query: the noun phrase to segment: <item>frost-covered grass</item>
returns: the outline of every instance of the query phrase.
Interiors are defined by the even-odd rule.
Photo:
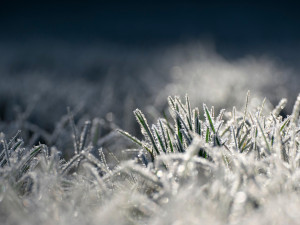
[[[248,92],[244,107],[239,110],[233,107],[231,111],[222,110],[218,112],[204,104],[199,108],[193,108],[188,98],[183,101],[178,97],[169,97],[169,113],[165,115],[150,127],[144,114],[139,109],[133,112],[144,136],[141,140],[122,130],[119,139],[128,138],[137,146],[131,159],[119,161],[117,155],[104,153],[102,139],[110,139],[109,135],[102,138],[99,133],[100,125],[99,120],[85,121],[79,130],[73,119],[72,111],[61,123],[69,123],[71,130],[73,157],[65,162],[60,153],[63,149],[58,149],[54,146],[41,144],[30,148],[18,135],[7,137],[1,133],[2,146],[0,157],[0,186],[0,216],[1,224],[215,224],[298,224],[300,217],[299,213],[300,205],[299,197],[300,179],[299,125],[300,95],[294,105],[291,115],[283,118],[280,113],[288,101],[284,99],[272,110],[264,101],[256,105],[251,103],[251,97]],[[58,130],[63,128],[58,124]]]

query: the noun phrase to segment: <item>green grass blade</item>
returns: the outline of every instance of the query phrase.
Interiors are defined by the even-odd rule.
[[[189,125],[190,125],[190,129],[192,130],[192,114],[189,98],[187,94],[186,96],[186,102],[188,114],[188,117],[187,117]]]
[[[166,153],[166,149],[159,134],[158,129],[157,131],[156,127],[153,127],[153,129],[155,133],[161,147],[164,153]]]
[[[138,109],[137,108],[134,112],[135,115],[140,125],[142,130],[144,130],[150,139],[151,142],[153,147],[158,155],[160,154],[160,153],[156,144],[154,138],[152,134],[145,118],[141,111]],[[145,135],[144,131],[143,134]]]
[[[167,149],[168,147],[167,138],[166,138],[164,129],[161,119],[159,119],[159,123],[161,131],[162,136],[164,141],[164,143]]]
[[[209,143],[210,140],[210,136],[209,127],[207,127],[206,132],[206,143]]]
[[[265,135],[262,127],[257,117],[256,119],[257,123],[263,136],[264,141],[265,141],[267,148],[268,151],[267,152],[270,156],[271,152],[271,149]]]
[[[135,137],[131,135],[127,132],[120,129],[116,130],[123,135],[128,138],[135,143],[141,147],[147,150],[150,154],[153,159],[154,159],[154,156],[152,151],[147,147],[139,140]]]
[[[280,129],[280,132],[283,131],[283,130],[285,127],[289,122],[291,117],[287,117],[289,118],[286,118],[285,122],[283,124]]]
[[[213,121],[206,105],[204,103],[203,106],[205,112],[205,116],[206,118],[209,122],[210,127],[215,135],[216,132],[213,124]]]
[[[236,150],[238,150],[238,145],[236,136],[234,127],[232,125],[231,128],[231,132],[233,137]]]

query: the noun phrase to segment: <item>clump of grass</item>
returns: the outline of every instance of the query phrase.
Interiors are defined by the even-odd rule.
[[[126,132],[121,130],[118,131],[129,138],[135,143],[145,150],[151,157],[152,163],[156,156],[163,154],[180,153],[184,153],[192,142],[195,137],[198,137],[202,142],[207,144],[212,147],[223,147],[229,152],[236,152],[248,154],[254,152],[257,158],[265,157],[275,151],[276,146],[274,141],[276,129],[280,130],[279,134],[283,140],[289,139],[291,135],[292,123],[295,124],[298,120],[299,112],[298,99],[294,108],[291,123],[289,117],[284,119],[279,115],[286,103],[286,99],[283,99],[275,109],[268,115],[262,115],[263,104],[255,109],[248,109],[250,94],[248,91],[246,99],[245,108],[243,113],[237,112],[235,108],[230,112],[226,113],[224,109],[215,117],[214,107],[208,108],[204,103],[202,114],[198,108],[191,109],[190,102],[187,95],[183,103],[179,97],[168,97],[171,119],[163,118],[158,119],[157,124],[153,124],[150,128],[145,117],[142,112],[138,109],[134,111],[135,116],[140,126],[142,133],[144,136],[144,140],[139,140]],[[287,142],[281,140],[281,155],[286,154],[282,152],[288,152],[288,147]],[[209,154],[202,149],[199,149],[198,155],[205,158],[209,158]]]
[[[118,130],[140,147],[140,151],[135,159],[122,161],[115,167],[110,166],[101,148],[96,144],[101,142],[98,138],[98,121],[86,121],[81,130],[76,125],[70,112],[69,117],[73,140],[73,157],[67,161],[60,158],[60,154],[55,146],[38,145],[32,148],[24,147],[24,142],[19,137],[19,132],[9,141],[1,133],[0,170],[0,217],[2,224],[44,224],[48,223],[67,224],[193,224],[273,224],[275,219],[279,224],[296,224],[298,220],[296,213],[300,209],[299,194],[300,169],[299,136],[299,101],[296,102],[292,115],[284,118],[279,113],[286,103],[283,99],[274,110],[269,110],[268,114],[263,113],[264,102],[255,108],[249,107],[250,93],[247,93],[245,107],[239,112],[234,106],[231,112],[221,111],[216,115],[213,107],[209,108],[204,103],[201,111],[197,108],[192,108],[187,96],[184,102],[178,97],[168,97],[170,118],[159,118],[156,124],[149,126],[146,118],[140,110],[133,111],[140,126],[144,139],[140,140],[124,131]]]

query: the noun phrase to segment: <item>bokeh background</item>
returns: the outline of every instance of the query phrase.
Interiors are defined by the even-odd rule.
[[[285,113],[289,113],[299,90],[300,17],[298,4],[291,2],[278,3],[274,1],[255,2],[223,1],[150,1],[46,1],[1,1],[0,6],[0,130],[12,136],[18,129],[29,131],[23,135],[34,143],[38,141],[44,142],[43,138],[32,139],[35,132],[51,133],[67,112],[67,107],[74,111],[76,123],[96,117],[100,120],[105,134],[118,127],[138,135],[136,123],[132,113],[135,108],[143,109],[150,121],[158,117],[166,108],[166,96],[175,94],[183,96],[188,93],[194,106],[200,106],[204,102],[217,108],[231,109],[232,105],[243,106],[247,90],[251,91],[253,99],[259,104],[265,96],[269,105],[275,105],[282,97],[288,97],[289,103]]]

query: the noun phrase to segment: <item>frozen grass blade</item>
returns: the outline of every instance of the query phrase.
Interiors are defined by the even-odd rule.
[[[183,140],[183,139],[181,131],[183,127],[180,125],[182,125],[180,121],[180,116],[177,115],[179,114],[178,111],[173,112],[175,113],[176,120],[176,124],[177,132],[178,139],[182,144]],[[178,110],[178,107],[177,108]]]
[[[118,129],[117,131],[123,135],[128,138],[135,143],[141,147],[147,150],[151,156],[153,162],[154,158],[154,155],[152,150],[151,150],[146,146],[139,140],[135,137],[129,134],[128,132]]]
[[[135,116],[141,127],[142,131],[142,132],[146,137],[148,136],[151,142],[153,147],[158,155],[160,154],[160,153],[157,146],[156,145],[154,138],[152,134],[145,118],[141,111],[138,109],[137,108],[134,112]]]
[[[215,136],[215,140],[217,145],[220,146],[221,146],[221,143],[219,139],[218,132],[216,132],[214,125],[213,120],[210,114],[206,105],[204,103],[203,105],[203,109],[204,107],[205,115],[204,113],[206,120],[207,120],[212,131]],[[214,110],[212,107],[212,112],[214,115]]]
[[[281,111],[283,110],[287,103],[287,99],[285,98],[281,99],[281,100],[272,112],[272,114],[276,117],[278,117]]]
[[[69,107],[66,109],[68,110],[69,122],[71,126],[72,131],[72,135],[73,141],[74,151],[75,155],[79,153],[79,149],[80,149],[79,145],[79,141],[78,139],[76,127],[74,121],[73,115],[72,112],[71,112]]]
[[[209,123],[210,127],[214,134],[216,133],[213,123],[213,122],[207,107],[204,103],[203,106],[205,113],[205,117],[206,119]]]
[[[166,149],[161,138],[159,133],[156,127],[154,125],[153,129],[155,133],[157,138],[162,150],[163,150],[164,153],[167,153]]]
[[[21,132],[21,130],[18,130],[14,137],[12,138],[11,139],[9,142],[7,146],[8,146],[8,149],[12,148],[12,146],[15,141],[20,134]]]
[[[97,118],[93,120],[91,128],[91,133],[92,143],[94,146],[97,145],[98,139],[99,139],[100,131],[100,123],[99,118],[98,120]]]
[[[194,132],[201,136],[201,125],[199,121],[199,112],[198,108],[197,108],[193,110],[194,118]]]
[[[79,149],[81,152],[84,148],[86,144],[86,140],[88,135],[90,131],[91,126],[91,122],[90,121],[86,121],[84,125],[84,127],[80,137],[79,148]]]
[[[263,129],[261,123],[260,123],[258,118],[256,116],[256,120],[261,132],[267,148],[267,152],[270,156],[271,152],[271,149],[268,142]]]
[[[291,123],[296,124],[297,124],[300,110],[300,94],[299,94],[295,103],[293,109],[291,117]]]
[[[2,142],[3,148],[5,153],[6,159],[8,166],[10,166],[10,162],[8,149],[8,145],[5,139],[3,139]]]
[[[234,142],[235,148],[237,152],[239,148],[238,147],[237,138],[236,137],[235,130],[233,126],[231,126],[231,131]]]
[[[185,151],[179,138],[177,134],[176,136],[177,142],[177,147],[178,151],[182,153],[182,152],[186,152]]]
[[[79,162],[83,157],[81,154],[76,154],[65,166],[61,172],[62,175],[64,175],[70,171],[74,165],[74,164]]]
[[[194,129],[192,127],[192,111],[190,105],[190,103],[188,95],[186,95],[186,102],[187,112],[188,112],[186,116],[187,121],[189,125],[190,130]]]
[[[250,95],[250,91],[248,90],[247,92],[246,101],[244,113],[243,120],[243,124],[245,124],[245,122],[247,114],[248,107]]]
[[[177,117],[179,121],[179,122],[181,125],[180,133],[183,135],[183,131],[189,132],[187,131],[189,130],[185,122],[179,113],[176,112]],[[191,139],[193,138],[188,134],[185,135],[188,135],[188,138]],[[182,140],[181,141],[182,143]]]
[[[168,148],[167,138],[166,138],[164,129],[163,125],[161,121],[161,119],[159,119],[159,124],[160,128],[164,143],[165,147]]]
[[[172,133],[174,133],[174,130],[171,126],[169,122],[165,113],[162,115],[164,115],[165,123],[168,128],[171,132]]]
[[[11,150],[13,152],[17,150],[19,148],[24,144],[24,141],[22,139],[18,139],[20,140],[17,140],[15,144],[12,145]]]
[[[243,145],[244,144],[247,137],[249,133],[249,130],[247,130],[247,131],[244,135],[239,143],[239,144],[238,148],[241,149]]]
[[[189,136],[188,131],[184,130],[182,130],[183,137],[185,138],[187,145],[190,145],[192,141],[192,137],[190,137],[190,134]]]
[[[206,143],[209,143],[210,139],[210,134],[209,127],[207,127],[206,132]]]
[[[291,119],[291,116],[290,116],[286,118],[281,127],[280,130],[282,132],[286,126],[287,126]]]
[[[26,172],[29,167],[29,162],[40,153],[42,149],[42,145],[41,145],[37,147],[32,150],[27,157],[25,157],[18,169],[19,173],[22,174]]]
[[[103,152],[102,148],[99,148],[98,150],[101,161],[107,169],[108,171],[109,169],[109,167],[107,163],[106,158]]]
[[[166,130],[167,135],[170,148],[171,152],[174,153],[174,148],[171,140],[170,135],[168,130]]]

